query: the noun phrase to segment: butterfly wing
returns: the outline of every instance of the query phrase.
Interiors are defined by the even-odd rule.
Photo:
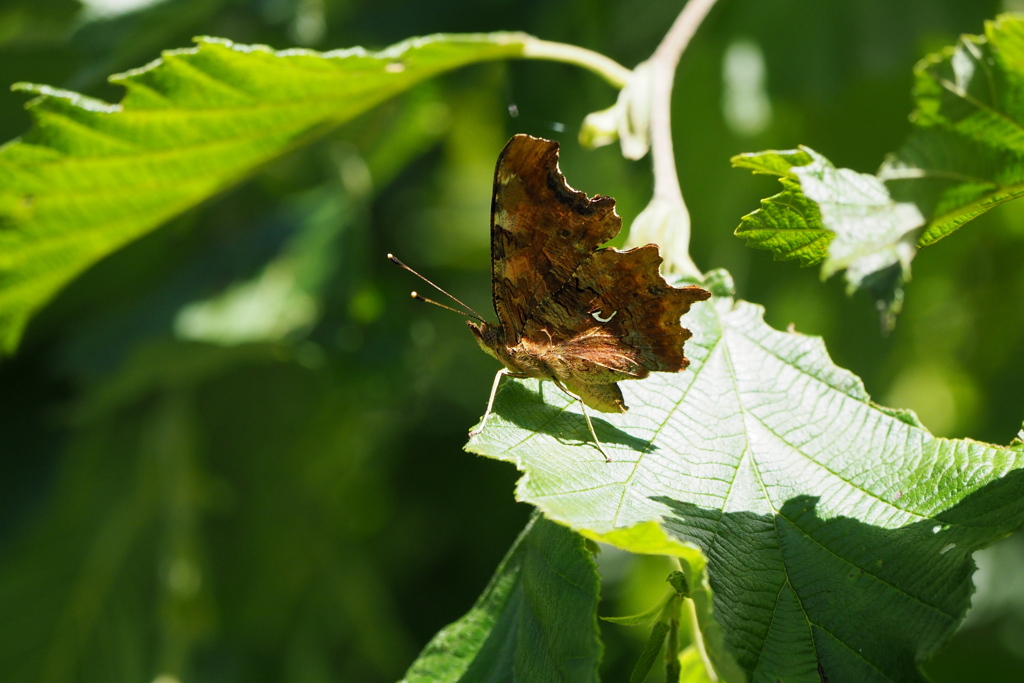
[[[615,212],[613,198],[597,196],[592,199],[568,186],[558,167],[558,143],[525,135],[515,135],[500,154],[495,172],[491,219],[492,282],[494,307],[507,344],[513,345],[522,339],[528,320],[535,316],[538,306],[563,287],[575,270],[599,246],[614,237],[621,229],[621,220]]]
[[[674,288],[658,273],[662,259],[654,244],[624,252],[597,248],[617,235],[622,225],[611,198],[598,196],[592,199],[568,186],[558,167],[558,143],[517,134],[500,153],[495,173],[491,228],[493,304],[501,326],[501,338],[484,339],[485,346],[494,348],[500,360],[503,356],[500,347],[525,349],[544,373],[581,397],[588,406],[608,413],[627,410],[616,381],[646,377],[651,371],[678,372],[688,364],[681,347],[690,334],[679,322],[692,303],[709,298],[709,293],[698,287]]]
[[[540,305],[526,323],[523,336],[528,339],[550,339],[550,350],[545,356],[556,377],[593,408],[607,412],[621,412],[626,409],[615,381],[645,378],[651,371],[676,372],[683,370],[689,363],[683,353],[683,344],[692,334],[680,324],[680,317],[687,312],[692,304],[709,298],[709,292],[697,286],[677,288],[668,284],[658,272],[662,259],[655,244],[626,251],[601,248],[583,261],[562,287]]]

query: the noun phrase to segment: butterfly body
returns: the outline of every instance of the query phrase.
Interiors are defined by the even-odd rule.
[[[552,360],[550,344],[528,340],[520,340],[515,346],[511,346],[506,342],[502,328],[488,323],[466,322],[483,350],[503,364],[515,377],[526,378],[553,379],[556,375],[547,361]]]

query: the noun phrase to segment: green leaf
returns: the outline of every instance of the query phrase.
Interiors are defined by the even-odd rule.
[[[356,48],[325,53],[302,50],[274,51],[266,47],[238,45],[222,39],[200,38],[195,48],[167,51],[150,65],[110,78],[128,91],[118,106],[46,86],[19,84],[16,88],[39,96],[28,104],[35,126],[22,138],[0,148],[0,351],[13,351],[30,316],[67,282],[101,257],[255,172],[262,165],[430,77],[475,62],[521,56],[526,35],[513,33],[435,36],[410,40],[376,53]]]
[[[687,577],[685,573],[680,571],[672,571],[666,580],[681,597],[689,597],[690,591]]]
[[[516,496],[592,538],[615,538],[621,547],[639,552],[657,552],[658,540],[650,532],[653,524],[684,547],[702,549],[713,594],[713,613],[728,649],[752,680],[863,681],[923,680],[916,664],[932,655],[951,635],[971,602],[972,552],[1020,527],[1024,519],[1024,444],[1008,447],[933,437],[910,415],[873,404],[858,377],[833,365],[820,339],[771,329],[763,321],[761,307],[720,296],[694,306],[683,322],[695,335],[685,344],[691,367],[679,374],[654,373],[643,381],[621,382],[629,413],[591,415],[610,464],[593,445],[578,406],[549,383],[511,380],[500,389],[487,429],[467,445],[470,451],[515,463],[523,472]],[[688,574],[699,616],[700,585]]]
[[[635,553],[673,556],[678,559],[689,589],[689,596],[699,627],[699,632],[694,638],[699,638],[710,662],[724,683],[744,683],[746,677],[726,648],[724,634],[713,613],[713,594],[707,571],[708,559],[699,547],[692,543],[682,542],[668,535],[663,527],[654,521],[647,521],[602,532],[586,526],[580,527],[579,531],[585,536]],[[723,283],[729,279],[723,270],[708,275],[708,281],[714,278]]]
[[[663,599],[647,610],[641,613],[633,615],[618,617],[599,617],[604,621],[623,626],[649,628],[660,618],[667,603],[674,597],[674,593],[670,592],[665,595]]]
[[[777,151],[776,150],[754,153],[747,153],[734,156],[730,161],[735,168],[745,168],[756,174],[775,175],[785,178],[794,178],[792,171],[792,166],[802,166],[812,163],[813,157],[803,149]]]
[[[790,189],[761,201],[761,209],[743,217],[735,234],[746,239],[746,246],[771,251],[774,260],[798,260],[801,266],[811,266],[819,264],[827,258],[828,246],[835,235],[822,225],[821,215],[816,203],[808,198],[801,192],[797,183],[787,180],[782,180]]]
[[[630,675],[630,683],[643,683],[658,660],[658,656],[663,647],[670,628],[668,622],[659,622],[654,625],[642,651]]]
[[[834,234],[828,248],[828,257],[821,268],[824,279],[844,268],[851,290],[859,288],[867,275],[896,264],[903,264],[905,272],[909,272],[909,263],[914,253],[913,243],[906,238],[924,221],[914,204],[894,202],[883,184],[875,176],[858,173],[849,169],[837,169],[824,157],[809,149],[805,149],[813,159],[810,164],[793,167],[792,171],[798,179],[802,193],[818,205],[823,225]]]
[[[714,680],[733,681],[744,681],[746,677],[724,649],[720,630],[713,622],[710,605],[710,591],[705,570],[706,560],[699,552],[667,539],[659,528],[651,526],[650,531],[675,548],[665,548],[669,554],[676,554],[676,550],[684,550],[680,559],[699,557],[699,563],[684,565],[689,573],[700,576],[699,604],[684,598],[681,592],[671,592],[649,610],[639,615],[624,617],[601,617],[605,620],[620,625],[650,628],[651,632],[630,676],[631,683],[639,683],[645,680],[657,660],[666,638],[678,648],[678,636],[672,637],[672,619],[678,625],[683,611],[688,616],[696,616],[702,631],[688,634],[693,643],[679,652],[679,660],[688,676],[687,680],[709,680],[708,671],[717,668],[720,674]],[[667,580],[674,585],[681,583],[689,594],[687,572],[673,570]],[[714,634],[714,640],[705,641],[704,631]],[[626,531],[628,534],[648,526],[643,524]],[[652,552],[646,543],[639,543],[644,552]],[[717,660],[717,667],[713,666],[709,660]],[[624,536],[619,536],[620,541],[626,540]],[[684,651],[687,659],[683,659]]]
[[[877,177],[835,167],[828,159],[809,148],[803,147],[797,151],[755,153],[734,158],[733,165],[756,169],[770,169],[781,174],[786,191],[763,201],[761,209],[743,218],[735,234],[746,237],[751,246],[771,250],[776,260],[798,258],[804,266],[822,262],[822,278],[844,269],[850,294],[869,283],[879,290],[877,298],[887,303],[881,307],[889,328],[902,300],[902,284],[909,276],[911,262],[915,254],[915,232],[925,221],[914,203],[894,201],[886,187]],[[884,280],[872,276],[885,272],[896,272],[896,278]]]
[[[542,682],[597,681],[601,647],[598,637],[596,612],[599,590],[599,581],[595,565],[582,537],[562,526],[535,515],[499,566],[490,583],[474,607],[459,620],[439,631],[409,669],[404,680],[409,682],[482,681],[496,680]]]
[[[922,246],[932,244],[994,206],[1024,194],[1024,17],[1005,14],[985,25],[985,36],[963,35],[956,44],[922,60],[915,68],[915,95],[917,108],[912,117],[915,129],[905,145],[887,159],[879,174],[900,201],[913,201],[929,220],[919,241]]]
[[[803,266],[823,263],[823,277],[845,268],[850,290],[866,288],[874,294],[886,328],[890,328],[902,305],[903,289],[916,246],[929,246],[992,207],[1024,194],[1024,17],[1004,15],[986,24],[984,36],[963,35],[958,43],[922,60],[915,68],[915,94],[914,131],[901,149],[888,157],[876,177],[833,167],[825,158],[806,148],[745,154],[733,158],[733,165],[758,173],[779,175],[787,190],[763,201],[761,209],[743,218],[736,234],[746,238],[748,246],[770,250],[776,260],[798,259]]]

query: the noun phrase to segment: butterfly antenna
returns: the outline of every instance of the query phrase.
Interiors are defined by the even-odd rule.
[[[434,305],[450,311],[455,312],[463,316],[466,312],[451,307],[440,303],[434,300],[424,297],[414,290],[410,294],[413,299]],[[485,322],[481,319],[477,317],[478,321]],[[474,314],[473,317],[476,317]]]
[[[467,312],[478,321],[483,322],[487,321],[473,309],[401,261],[392,254],[388,253],[387,258],[392,262],[415,275],[463,307],[466,311],[460,311],[427,298],[420,295],[415,291],[411,293],[412,298],[418,300],[433,304],[445,309],[455,312],[461,315]]]

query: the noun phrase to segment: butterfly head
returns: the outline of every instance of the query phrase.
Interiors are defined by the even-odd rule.
[[[487,353],[498,360],[507,365],[499,353],[504,347],[504,333],[501,327],[492,325],[486,322],[479,322],[467,321],[467,324],[481,348]]]

